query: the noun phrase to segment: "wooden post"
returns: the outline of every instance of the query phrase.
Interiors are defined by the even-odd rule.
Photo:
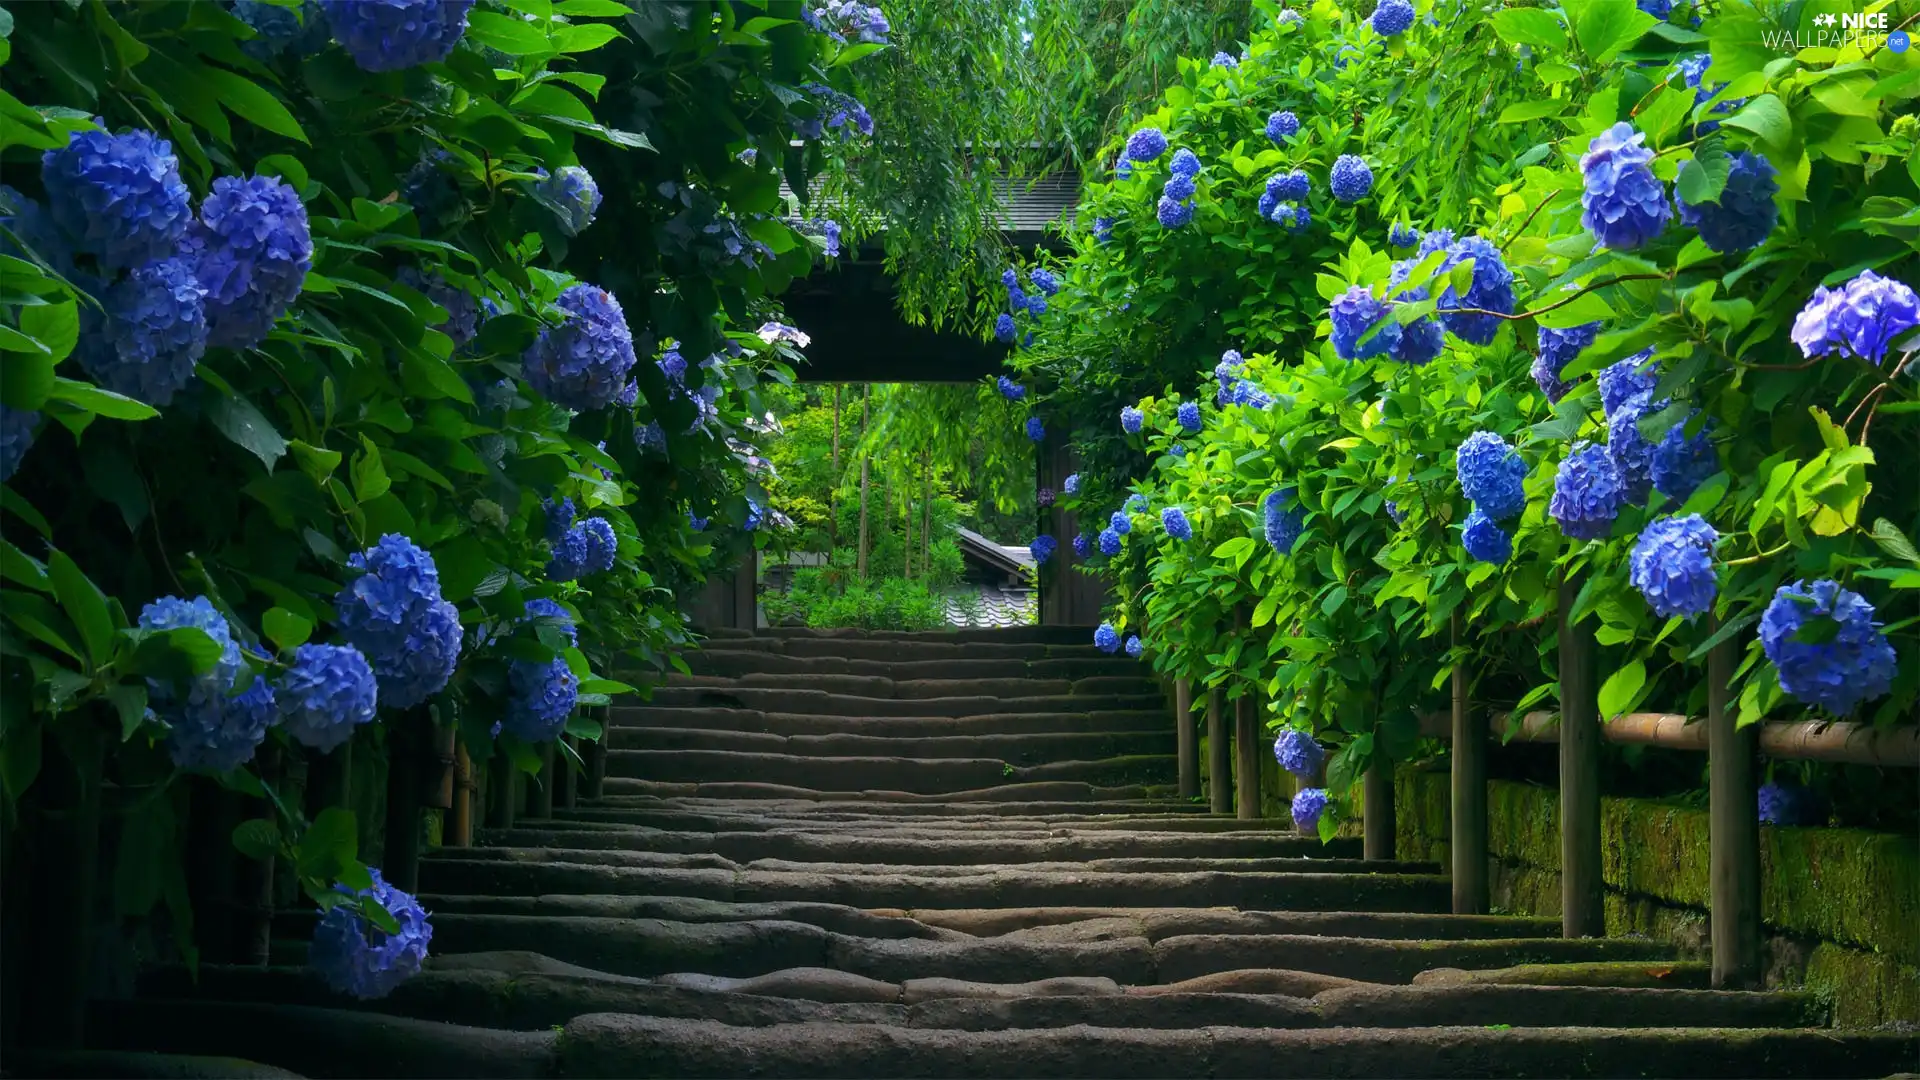
[[[274,905],[273,890],[275,859],[270,856],[264,860],[242,858],[237,866],[234,920],[230,924],[234,938],[233,955],[237,964],[264,968],[269,965]],[[278,785],[280,754],[277,744],[268,741],[256,751],[254,763],[262,779],[269,785]],[[270,800],[248,798],[246,816],[277,826],[277,813]]]
[[[403,712],[387,729],[388,777],[387,810],[382,868],[385,881],[408,894],[417,892],[424,771],[423,758],[428,748],[424,743],[430,732],[423,709]]]
[[[1199,763],[1197,753],[1197,735],[1192,714],[1192,692],[1190,679],[1181,678],[1174,681],[1177,746],[1177,771],[1180,797],[1190,798],[1200,794]]]
[[[517,771],[511,761],[497,747],[487,763],[487,824],[490,829],[508,829],[514,826],[517,808],[516,783],[515,779]]]
[[[860,467],[858,547],[856,562],[856,575],[863,580],[867,577],[868,563],[869,521],[870,458],[862,452]],[[862,403],[861,437],[865,435],[870,422],[871,384],[867,384]]]
[[[465,743],[462,739],[456,743],[454,780],[455,788],[452,805],[449,811],[442,842],[448,847],[471,847],[473,838],[475,778],[473,764]]]
[[[1757,988],[1762,970],[1760,920],[1760,848],[1754,763],[1758,724],[1739,730],[1730,686],[1738,657],[1731,639],[1713,648],[1708,655],[1708,719],[1710,794],[1710,928],[1712,951],[1712,985],[1717,989]],[[1718,618],[1709,621],[1709,633],[1718,628]]]
[[[83,1049],[94,930],[105,735],[92,712],[64,719],[75,729],[67,740],[44,735],[45,760],[31,794],[30,804],[37,812],[31,836],[31,880],[11,883],[14,890],[26,890],[29,994],[21,1004],[21,1037],[33,1046],[60,1052]],[[231,854],[230,825],[222,840]]]
[[[1391,861],[1395,856],[1395,841],[1396,837],[1393,776],[1392,765],[1376,748],[1376,758],[1363,775],[1363,858],[1368,861]]]
[[[563,809],[573,809],[576,804],[579,776],[573,761],[579,757],[578,742],[577,737],[568,735],[561,738],[564,744],[574,752],[570,754],[556,754],[557,774],[556,807]]]
[[[1226,814],[1233,811],[1229,738],[1225,718],[1224,691],[1218,688],[1209,690],[1207,713],[1210,811],[1216,814]]]
[[[1559,622],[1558,651],[1560,678],[1561,724],[1559,747],[1560,785],[1562,917],[1564,938],[1604,936],[1605,928],[1602,891],[1599,771],[1600,726],[1594,670],[1595,646],[1590,624],[1584,626],[1572,616],[1580,585],[1579,576],[1563,575],[1559,590]]]
[[[583,757],[584,770],[580,791],[580,798],[597,799],[601,797],[606,773],[606,749],[610,734],[611,716],[610,707],[598,707],[597,715],[602,724],[602,734],[600,739],[587,743]]]
[[[1487,743],[1483,718],[1473,709],[1468,697],[1468,675],[1463,658],[1454,667],[1452,674],[1451,814],[1450,844],[1453,912],[1457,914],[1486,914],[1490,907],[1487,802]],[[1451,620],[1451,639],[1454,649],[1464,648],[1465,640],[1461,616],[1456,610]]]
[[[309,818],[317,817],[319,812],[329,807],[351,807],[351,767],[354,740],[350,739],[333,750],[325,753],[309,751],[307,788],[305,801]]]
[[[1259,702],[1252,687],[1249,691],[1235,702],[1235,713],[1236,801],[1237,817],[1242,820],[1252,820],[1260,818],[1260,730]]]
[[[537,820],[552,819],[555,800],[554,791],[556,780],[556,748],[551,741],[540,745],[538,753],[541,763],[541,770],[537,785],[529,794],[528,817]]]

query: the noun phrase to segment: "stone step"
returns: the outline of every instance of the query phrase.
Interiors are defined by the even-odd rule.
[[[1095,627],[1049,625],[984,629],[960,629],[937,631],[869,630],[853,628],[818,629],[793,627],[763,628],[752,635],[786,641],[811,640],[838,642],[865,641],[917,643],[1087,645],[1092,639]]]
[[[612,728],[675,728],[769,734],[788,737],[839,735],[874,738],[989,737],[1050,734],[1113,733],[1175,733],[1172,712],[1162,703],[1148,709],[974,714],[955,716],[856,716],[829,714],[766,712],[760,710],[711,706],[674,707],[657,705],[614,706],[609,714]],[[1078,699],[1062,699],[1075,704]]]
[[[671,783],[697,783],[713,777],[737,777],[754,783],[833,790],[891,790],[934,795],[1029,783],[1070,782],[1099,786],[1118,786],[1173,782],[1177,763],[1173,754],[1141,755],[1082,761],[1053,761],[1033,766],[1016,766],[991,758],[850,757],[695,750],[613,750],[606,752],[607,775]]]
[[[1094,713],[1121,710],[1160,710],[1171,718],[1171,708],[1163,694],[1134,691],[1071,693],[1038,691],[1024,681],[1017,695],[999,695],[975,689],[967,693],[924,697],[878,697],[828,692],[822,689],[780,689],[743,685],[729,681],[722,685],[670,685],[653,688],[650,704],[667,707],[717,707],[830,717],[956,717],[995,713]]]
[[[991,657],[961,653],[937,657],[884,655],[872,658],[820,654],[794,655],[788,652],[722,649],[690,651],[684,658],[693,674],[733,677],[768,675],[802,675],[874,677],[890,681],[939,680],[1071,680],[1094,676],[1108,676],[1152,679],[1150,672],[1140,661],[1125,656],[1111,657],[1092,649],[1089,654],[1057,657]]]
[[[813,638],[804,637],[764,638],[715,643],[709,650],[716,651],[746,646],[753,651],[765,651],[797,657],[835,657],[849,659],[890,661],[955,659],[1000,660],[1101,659],[1118,662],[1114,657],[1101,651],[1088,640],[1071,644],[1024,643],[992,641],[961,642],[911,639],[890,640]],[[1140,662],[1127,658],[1119,658],[1135,664]]]
[[[1156,682],[1149,676],[1088,676],[1033,678],[1024,675],[993,677],[933,677],[896,679],[881,675],[804,672],[788,673],[753,672],[739,675],[689,674],[673,673],[667,677],[666,689],[811,691],[873,699],[920,700],[954,698],[1017,699],[1038,697],[1118,695],[1157,696],[1163,707],[1167,703]]]
[[[488,846],[434,851],[434,857],[533,864],[554,863],[664,869],[717,869],[738,872],[754,871],[833,875],[849,877],[872,876],[970,877],[1010,870],[1037,873],[1238,873],[1303,874],[1365,873],[1439,875],[1439,865],[1426,862],[1372,862],[1356,859],[1290,857],[1260,858],[1135,857],[949,865],[938,863],[893,864],[866,860],[837,862],[765,858],[740,861],[710,852],[671,852],[591,848]]]
[[[627,1077],[636,1076],[735,1077],[977,1077],[990,1076],[1107,1077],[1209,1076],[1216,1077],[1601,1077],[1645,1075],[1653,1062],[1661,1075],[1680,1077],[1873,1077],[1905,1070],[1920,1051],[1920,1035],[1887,1031],[1844,1033],[1815,1029],[1717,1028],[1472,1027],[1352,1028],[1078,1026],[991,1031],[859,1022],[736,1023],[615,1011],[579,1015],[556,1030],[510,1031],[344,1009],[241,1001],[137,1000],[101,1006],[94,1025],[115,1048],[237,1055],[311,1076]],[[842,1016],[888,1006],[831,1005],[738,995],[699,995],[685,990],[652,994],[650,1003],[732,998],[744,1019],[764,1019],[780,1010],[813,1015],[825,1007]],[[542,1001],[556,976],[523,976],[532,1001]],[[944,999],[915,1007],[926,1013],[959,1008]],[[1025,998],[1046,1008],[1073,998]],[[477,972],[497,981],[513,978],[497,972]]]
[[[681,727],[616,727],[607,736],[610,749],[641,751],[689,750],[779,754],[806,757],[897,757],[931,759],[988,758],[1025,766],[1053,761],[1090,760],[1140,754],[1169,754],[1175,750],[1176,736],[1170,726],[1158,731],[1122,732],[1056,732],[998,735],[928,735],[916,737],[878,737],[861,734],[788,735]]]
[[[1652,964],[1641,962],[1606,962],[1571,964],[1532,964],[1486,970],[1466,970],[1455,968],[1440,968],[1420,973],[1413,980],[1414,984],[1435,986],[1500,985],[1622,987],[1706,989],[1711,986],[1711,965],[1703,961],[1668,961]]]
[[[896,802],[869,805],[858,802],[760,798],[696,798],[642,793],[645,781],[607,781],[611,794],[571,810],[556,810],[555,823],[573,822],[609,827],[621,824],[722,831],[756,831],[781,823],[880,832],[937,828],[953,833],[989,831],[997,834],[1038,829],[1053,829],[1191,832],[1273,832],[1282,824],[1271,819],[1242,820],[1209,814],[1205,805],[1183,800],[1089,802],[1085,800],[974,802],[902,795]],[[1329,853],[1343,843],[1359,851],[1358,841],[1338,837],[1329,843]]]
[[[643,828],[585,831],[524,826],[505,830],[487,830],[479,837],[485,845],[511,848],[608,849],[682,853],[709,853],[736,860],[779,859],[813,862],[859,862],[919,866],[1072,861],[1121,858],[1190,858],[1197,859],[1326,858],[1330,854],[1318,839],[1293,833],[1227,833],[1196,836],[1161,832],[1069,833],[1061,836],[1012,838],[1004,836],[880,836],[787,829],[764,832],[672,832]]]
[[[869,789],[861,791],[826,791],[751,781],[702,783],[656,781],[616,776],[607,779],[605,789],[616,794],[715,799],[765,799],[810,801],[818,804],[851,806],[864,803],[889,806],[916,805],[922,809],[901,811],[948,817],[959,807],[982,807],[966,811],[974,814],[996,813],[1023,816],[1038,812],[1095,814],[1102,813],[1179,812],[1206,813],[1205,805],[1179,806],[1172,799],[1173,785],[1098,786],[1072,781],[1021,783],[945,792],[908,792],[889,789]]]
[[[1111,906],[1122,904],[1173,907],[1221,905],[1272,910],[1321,910],[1443,912],[1451,906],[1447,880],[1439,875],[1309,873],[1201,872],[1085,873],[1008,868],[962,876],[935,876],[907,871],[889,874],[837,874],[797,871],[649,868],[580,863],[529,863],[465,857],[453,852],[422,863],[420,887],[430,892],[530,896],[560,893],[701,897],[736,902],[808,900],[870,908]],[[1589,956],[1577,952],[1569,956],[1526,957],[1497,964],[1459,964],[1436,958],[1407,972],[1406,979],[1426,968],[1446,966],[1498,967],[1530,960],[1595,959],[1639,959],[1643,955]],[[1663,950],[1646,956],[1665,957]]]

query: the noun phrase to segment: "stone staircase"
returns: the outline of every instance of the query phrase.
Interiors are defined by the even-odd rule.
[[[1915,1066],[1920,1042],[1912,1033],[1833,1031],[1810,995],[1706,990],[1701,967],[1648,940],[1562,940],[1555,919],[1449,915],[1449,883],[1434,864],[1362,861],[1357,840],[1323,845],[1280,822],[1226,820],[1176,796],[1171,709],[1143,665],[1093,651],[1080,628],[925,634],[777,632],[717,638],[649,702],[613,708],[603,795],[555,817],[481,835],[481,847],[433,851],[421,869],[421,893],[436,926],[430,967],[387,999],[362,1005],[336,998],[296,970],[203,969],[197,983],[157,978],[140,998],[101,1009],[118,1049],[240,1057],[314,1076],[1221,1076],[1882,1076]]]

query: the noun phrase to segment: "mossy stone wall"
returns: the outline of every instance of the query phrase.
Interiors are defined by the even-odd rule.
[[[1768,937],[1769,983],[1806,985],[1833,998],[1836,1023],[1850,1026],[1920,1022],[1920,840],[1857,829],[1765,827],[1761,830],[1763,924]],[[1607,798],[1602,805],[1603,871],[1608,934],[1645,934],[1672,940],[1691,953],[1706,954],[1709,940],[1708,815],[1704,809],[1652,800]],[[1496,909],[1519,914],[1557,915],[1560,911],[1558,792],[1519,782],[1493,781],[1488,792],[1492,892]],[[1448,860],[1449,778],[1443,766],[1402,766],[1396,775],[1396,854],[1401,859]]]

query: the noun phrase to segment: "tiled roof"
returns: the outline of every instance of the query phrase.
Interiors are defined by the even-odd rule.
[[[1080,181],[1078,173],[1071,170],[1058,170],[1035,179],[997,180],[995,186],[1001,209],[998,222],[1002,230],[1035,241],[1051,224],[1072,218],[1079,199]],[[833,199],[814,200],[812,216],[833,216],[836,209]],[[781,198],[793,207],[793,191],[783,178],[780,189]],[[789,218],[796,221],[805,216],[796,210]]]
[[[947,606],[947,622],[956,627],[1000,627],[1033,625],[1037,624],[1037,595],[1030,589],[1003,589],[989,586],[978,590],[978,610],[970,611],[956,598],[950,596]]]

